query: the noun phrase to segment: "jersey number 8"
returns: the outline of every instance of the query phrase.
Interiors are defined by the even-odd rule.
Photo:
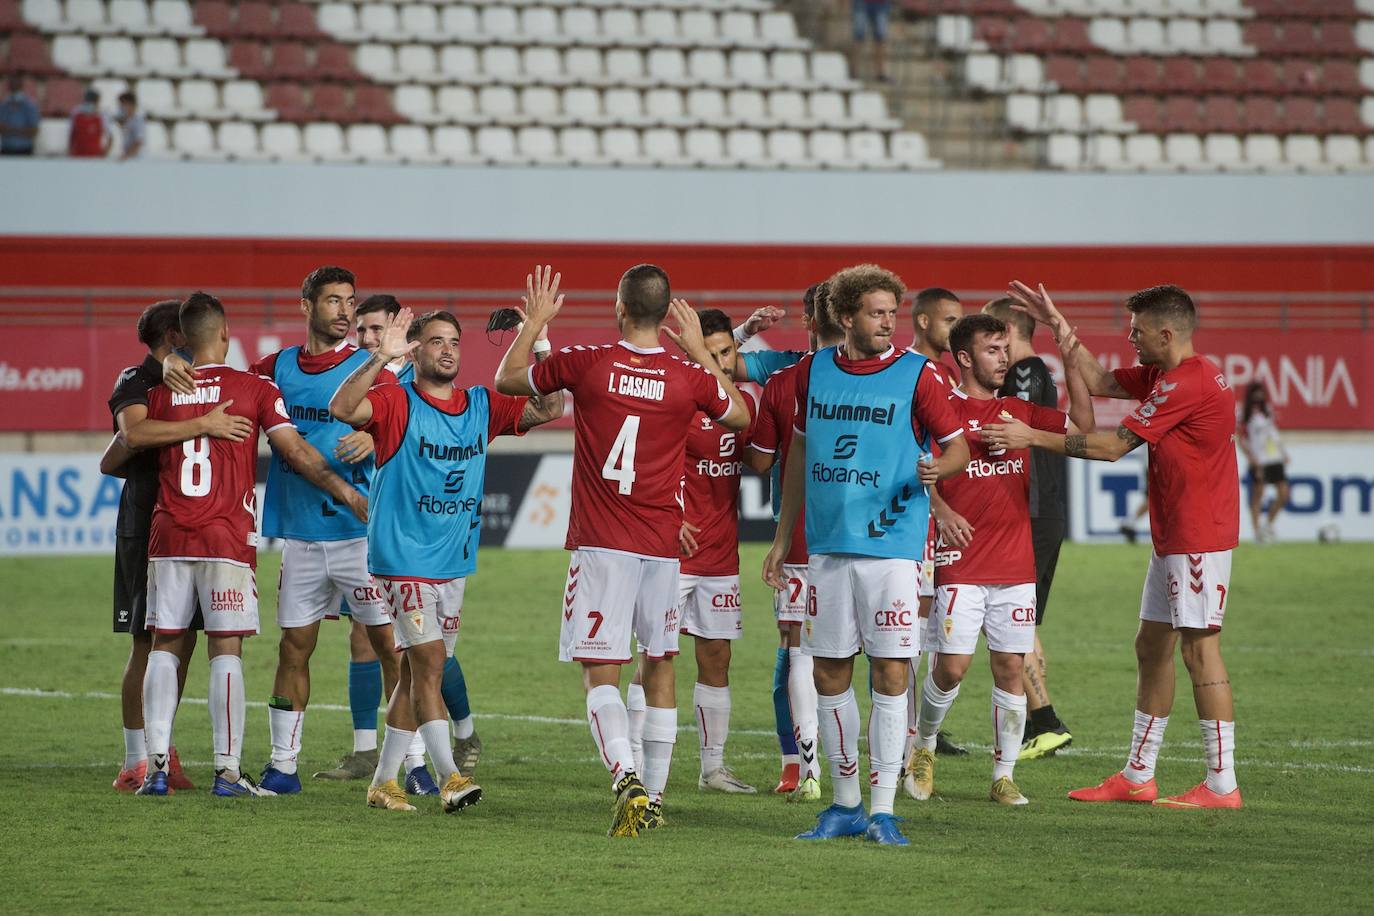
[[[208,435],[184,441],[182,445],[184,456],[180,471],[180,488],[183,494],[189,497],[202,497],[209,494],[211,487],[211,448]]]

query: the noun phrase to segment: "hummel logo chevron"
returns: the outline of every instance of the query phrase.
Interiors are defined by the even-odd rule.
[[[909,502],[914,494],[910,486],[904,484],[901,493],[893,497],[888,507],[880,511],[877,521],[870,521],[868,528],[868,537],[879,538],[885,536],[888,529],[894,526],[898,520],[894,517],[889,517],[888,512],[892,512],[893,516],[904,514],[907,508],[905,503]],[[883,526],[880,531],[879,525]]]

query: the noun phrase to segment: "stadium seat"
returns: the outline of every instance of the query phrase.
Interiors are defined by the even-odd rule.
[[[350,157],[366,162],[381,162],[394,161],[395,157],[389,150],[385,128],[375,124],[352,124],[345,129],[345,143]]]
[[[441,121],[473,122],[479,119],[477,97],[473,89],[466,86],[442,86],[436,94],[436,120]]]
[[[94,65],[93,49],[89,38],[83,35],[58,35],[53,40],[51,49],[52,61],[56,66],[77,76],[91,75],[99,71]],[[16,35],[11,41],[11,53],[16,44],[23,44],[18,40],[27,36]],[[43,41],[38,39],[39,45]]]
[[[1163,24],[1159,19],[1133,18],[1126,23],[1126,44],[1133,52],[1158,55],[1166,53],[1169,49],[1169,45]]]
[[[777,124],[799,127],[811,126],[812,120],[806,111],[807,99],[803,93],[793,90],[777,90],[768,94],[768,112],[770,121]]]
[[[646,113],[653,122],[670,127],[684,127],[692,123],[685,113],[682,93],[675,89],[660,89],[648,90],[644,97],[644,108]]]
[[[315,78],[351,82],[361,80],[362,75],[355,66],[348,48],[342,45],[327,42],[316,45]]]
[[[843,94],[833,91],[823,90],[810,93],[806,99],[811,122],[820,127],[836,128],[845,124],[849,119]]]
[[[513,7],[484,5],[479,8],[479,29],[483,35],[492,40],[507,40],[518,34],[520,30],[518,13]],[[478,143],[479,153],[482,149],[482,141],[479,133]],[[496,143],[494,139],[488,143]]]
[[[738,128],[729,131],[726,136],[726,158],[733,164],[747,167],[768,164],[765,141],[762,133],[757,130],[744,128]]]
[[[489,120],[499,123],[517,123],[520,119],[519,114],[518,97],[514,88],[506,85],[483,86],[477,93],[478,111]],[[479,151],[483,150],[480,131],[478,141]]]
[[[65,155],[68,149],[69,131],[69,121],[67,117],[55,117],[51,118],[43,118],[40,122],[38,135],[35,139],[35,149],[38,154],[44,156],[54,156]]]
[[[144,0],[112,0],[108,8],[108,19],[110,26],[122,33],[130,35],[142,35],[151,34],[157,31],[151,22],[149,9]]]
[[[102,36],[95,41],[95,56],[97,68],[106,73],[132,77],[148,74],[148,70],[139,63],[136,45],[132,39],[121,36]]]
[[[315,41],[324,37],[318,25],[313,8],[305,3],[299,2],[287,2],[279,6],[277,29],[273,35],[291,39]]]
[[[314,86],[310,102],[310,116],[304,120],[310,121],[327,120],[333,122],[346,123],[358,120],[358,114],[350,101],[346,87],[337,84],[321,83]]]
[[[1199,81],[1199,72],[1193,57],[1171,56],[1164,59],[1160,75],[1163,88],[1166,92],[1191,94],[1203,91],[1204,87]]]
[[[220,41],[213,39],[191,39],[184,44],[182,51],[186,66],[198,76],[210,79],[231,79],[239,75],[227,65],[225,47]]]
[[[737,50],[730,53],[729,75],[735,82],[750,86],[761,87],[773,85],[776,80],[769,73],[767,60],[761,52],[752,50]],[[725,82],[723,71],[718,78],[720,82]]]
[[[1251,132],[1270,133],[1278,133],[1284,131],[1284,122],[1279,112],[1278,105],[1274,99],[1264,96],[1250,96],[1245,99],[1244,118],[1246,129]]]
[[[513,164],[520,161],[520,156],[516,148],[514,131],[508,127],[500,126],[490,126],[479,128],[476,138],[476,153],[480,159],[490,164]]]
[[[1029,132],[1033,132],[1039,129],[1041,122],[1041,101],[1037,96],[1029,95],[1011,95],[1006,98],[1006,118],[1009,125],[1014,129]]]
[[[869,169],[888,169],[894,167],[895,163],[888,156],[883,134],[876,131],[856,131],[848,134],[848,150],[850,163]]]
[[[144,78],[137,81],[134,90],[140,108],[147,116],[173,118],[180,116],[176,100],[174,87],[170,80],[159,78]],[[50,83],[48,91],[51,95],[52,88]]]
[[[1358,171],[1366,169],[1370,164],[1364,162],[1361,145],[1358,136],[1338,134],[1326,136],[1324,143],[1324,158],[1327,163],[1344,171]]]
[[[1125,53],[1129,47],[1125,23],[1119,19],[1095,18],[1089,23],[1089,35],[1092,42],[1097,45],[1117,54]]]
[[[1239,104],[1233,95],[1215,95],[1204,98],[1202,119],[1206,130],[1211,132],[1242,133],[1244,129],[1244,123]]]
[[[1281,142],[1277,136],[1266,134],[1250,134],[1245,137],[1242,144],[1244,160],[1248,164],[1266,171],[1285,171],[1286,167],[1283,159]]]
[[[432,46],[419,44],[408,44],[400,46],[396,54],[396,68],[403,79],[421,81],[431,79],[438,71],[437,54]]]
[[[607,9],[602,12],[600,19],[600,28],[596,35],[602,40],[625,45],[639,45],[641,36],[641,17],[632,10],[626,9]],[[662,25],[661,20],[657,25]]]
[[[470,46],[450,45],[442,48],[439,57],[439,74],[441,79],[445,81],[474,82],[478,80],[481,69],[476,50]]]
[[[345,146],[343,130],[337,122],[305,124],[303,131],[303,147],[305,154],[321,162],[342,161],[350,158]]]
[[[1322,140],[1318,137],[1310,134],[1291,134],[1283,139],[1283,158],[1288,164],[1296,167],[1305,172],[1328,172],[1333,170],[1327,165],[1324,157]]]
[[[748,80],[728,71],[724,53],[718,49],[697,48],[689,52],[687,60],[687,71],[693,83],[712,85],[727,85],[733,82],[755,83],[759,80]],[[766,68],[760,59],[759,66],[766,80]]]
[[[106,4],[98,0],[66,0],[63,27],[87,35],[95,35],[116,31],[116,28],[109,23],[106,17]]]
[[[305,45],[298,41],[276,42],[272,47],[272,61],[270,67],[270,77],[276,79],[310,80],[315,74],[317,68],[308,61]],[[232,63],[235,49],[243,43],[236,43],[230,49]],[[255,42],[253,46],[262,47]]]
[[[615,165],[630,165],[639,164],[642,158],[638,131],[627,128],[609,128],[601,131],[601,147],[603,156]]]
[[[248,0],[238,3],[234,30],[233,34],[237,36],[262,39],[270,39],[278,34],[276,23],[271,4],[257,0]]]
[[[516,145],[521,157],[534,164],[561,164],[562,159],[559,153],[557,135],[553,129],[545,126],[525,126],[518,130],[516,136]]]
[[[648,53],[648,77],[652,83],[665,86],[683,86],[691,82],[687,75],[686,58],[681,50],[672,48],[655,48]],[[607,75],[628,83],[635,83],[643,80],[643,59],[639,52],[626,49],[616,49],[607,53],[605,61]]]
[[[46,116],[57,116],[66,117],[81,101],[85,88],[80,81],[73,79],[56,78],[45,81],[42,103],[42,114]],[[167,96],[171,98],[172,92],[170,83],[166,83]]]
[[[637,89],[616,88],[607,90],[601,94],[603,111],[615,123],[633,126],[647,125],[652,120],[644,116],[641,94]]]
[[[1138,56],[1128,58],[1125,64],[1125,81],[1131,92],[1157,94],[1165,91],[1163,70],[1157,59],[1150,57]]]
[[[1044,100],[1043,126],[1052,130],[1074,132],[1080,130],[1083,124],[1082,104],[1079,98],[1073,95],[1051,95]]]
[[[894,130],[901,126],[900,120],[888,116],[886,100],[881,93],[868,91],[852,93],[849,100],[849,115],[853,124],[880,130]]]
[[[29,24],[48,32],[59,30],[65,26],[65,18],[60,0],[23,0],[21,11],[23,20]],[[65,138],[62,147],[65,149]]]
[[[436,161],[431,145],[430,132],[425,128],[417,125],[401,124],[389,127],[389,145],[393,153],[404,162],[420,163]]]
[[[687,93],[687,105],[689,117],[706,126],[723,126],[730,122],[726,112],[726,105],[724,93],[716,89],[693,89]]]
[[[558,91],[546,86],[532,86],[522,89],[519,95],[519,109],[524,119],[534,124],[549,125],[558,125],[565,122]]]
[[[1171,165],[1184,170],[1195,171],[1208,168],[1203,153],[1202,143],[1199,137],[1193,134],[1169,134],[1164,139],[1164,158]]]
[[[762,42],[773,48],[791,48],[802,44],[798,37],[794,17],[790,12],[763,12],[758,19],[759,36]]]
[[[477,158],[473,148],[473,139],[469,128],[458,126],[441,126],[434,129],[432,137],[434,155],[445,162],[457,164],[476,162]]]
[[[1001,59],[995,54],[974,53],[965,57],[963,76],[965,84],[971,88],[987,92],[996,92],[1002,87]],[[1071,60],[1072,66],[1077,67],[1077,60]]]
[[[185,158],[214,158],[216,153],[213,131],[209,123],[204,121],[180,120],[173,127],[171,136],[173,151]]]
[[[1109,170],[1119,170],[1127,167],[1123,138],[1112,134],[1098,134],[1089,138],[1085,148],[1085,162],[1095,168]]]
[[[823,166],[832,167],[839,166],[849,163],[849,154],[843,132],[828,130],[818,130],[812,132],[809,137],[809,150],[811,158]]]
[[[754,46],[759,44],[758,23],[756,16],[752,11],[733,10],[722,12],[718,20],[719,36],[729,44],[744,46]]]
[[[440,35],[450,38],[471,39],[475,37],[479,31],[480,27],[476,9],[471,6],[462,5],[444,4],[440,12],[440,24],[439,29]]]
[[[1203,156],[1205,161],[1215,167],[1229,171],[1246,170],[1240,137],[1233,134],[1210,134],[1203,138]]]
[[[221,92],[223,109],[231,116],[247,120],[268,119],[272,114],[266,110],[261,85],[258,81],[236,80],[224,83]]]
[[[666,128],[654,128],[642,132],[642,150],[644,158],[656,165],[673,167],[689,164],[682,151],[682,138],[677,130]]]
[[[1046,160],[1051,167],[1068,170],[1076,170],[1082,166],[1082,142],[1079,137],[1071,134],[1057,134],[1047,137]]]
[[[1040,57],[1027,54],[1018,54],[1007,57],[1004,68],[1005,85],[1013,91],[1040,92],[1045,88],[1045,78],[1044,65]]]
[[[844,55],[834,52],[816,52],[811,55],[811,76],[813,81],[823,86],[839,89],[847,89],[855,86],[855,81],[850,78],[847,60]]]
[[[639,33],[623,36],[626,41],[641,37],[655,45],[664,44],[680,44],[686,41],[681,32],[676,11],[669,9],[643,9],[638,18]],[[616,22],[614,25],[603,16],[602,31],[608,38],[619,38],[629,24]],[[607,14],[617,11],[607,9]]]
[[[358,41],[368,36],[360,30],[354,5],[347,3],[328,2],[320,4],[316,14],[320,27],[326,32],[346,41]]]
[[[266,106],[276,112],[279,120],[295,122],[309,120],[310,114],[306,105],[304,93],[300,85],[295,83],[274,83],[268,85],[266,96]],[[267,149],[267,136],[263,136],[263,148]]]
[[[768,158],[783,167],[805,167],[813,164],[807,155],[806,140],[800,131],[789,129],[771,131],[766,138],[766,149]]]
[[[562,66],[562,55],[557,49],[550,47],[531,46],[524,49],[521,58],[521,66],[526,77],[544,84],[558,85],[566,82]]]
[[[219,91],[215,83],[208,80],[193,79],[180,81],[177,88],[177,102],[180,109],[195,117],[211,119],[220,119],[224,114],[221,110]]]
[[[1240,78],[1240,74],[1235,61],[1229,58],[1219,57],[1207,57],[1203,62],[1201,81],[1205,92],[1229,94],[1233,95],[1244,91],[1244,84]]]
[[[1358,107],[1353,99],[1331,97],[1324,101],[1322,132],[1359,133],[1368,131],[1374,124],[1374,98],[1368,97],[1361,100]]]
[[[1161,168],[1164,164],[1163,147],[1161,140],[1158,136],[1147,134],[1138,134],[1126,137],[1124,148],[1126,164],[1133,167],[1152,170]]]
[[[728,164],[721,132],[713,129],[697,128],[686,132],[684,139],[684,154],[687,159],[696,164],[707,166],[719,166]]]
[[[482,74],[487,78],[504,82],[517,83],[522,81],[519,52],[514,47],[498,46],[483,47],[479,56]]]
[[[595,10],[589,8],[577,6],[568,6],[563,9],[561,15],[561,32],[577,42],[588,42],[599,38],[602,34],[601,25]]]
[[[600,152],[599,137],[595,130],[583,127],[573,127],[560,130],[558,136],[559,148],[562,158],[576,165],[590,165],[601,164],[605,161]]]
[[[716,39],[718,32],[714,13],[704,9],[686,9],[681,12],[679,18],[679,26],[682,36],[692,43],[701,44],[713,43]]]
[[[560,39],[558,14],[553,10],[547,7],[526,7],[521,11],[519,19],[520,24],[519,29],[523,39],[531,41],[554,41]]]
[[[398,86],[393,94],[393,102],[397,111],[408,120],[423,123],[430,123],[434,118],[434,93],[428,86],[410,84]]]
[[[260,157],[258,129],[254,124],[234,121],[225,121],[218,125],[215,132],[215,143],[220,153],[237,160],[254,159]]]
[[[170,137],[166,125],[159,121],[149,121],[145,126],[145,142],[143,150],[144,157],[152,159],[165,158],[170,154]]]
[[[777,52],[772,55],[770,61],[770,74],[772,81],[775,85],[786,87],[797,87],[809,82],[806,60],[806,56],[798,52]]]
[[[275,160],[292,161],[302,159],[300,127],[293,123],[268,123],[261,128],[260,137],[261,151]]]
[[[563,63],[564,71],[570,79],[591,83],[597,83],[604,77],[602,52],[594,48],[578,47],[571,48],[564,54]]]

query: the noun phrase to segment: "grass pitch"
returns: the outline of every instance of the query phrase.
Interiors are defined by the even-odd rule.
[[[459,648],[486,752],[478,772],[485,800],[459,817],[442,816],[429,798],[414,816],[365,809],[363,784],[308,781],[301,796],[255,800],[212,799],[204,649],[193,664],[176,740],[198,789],[163,801],[117,794],[110,787],[122,755],[117,689],[128,641],[109,632],[110,558],[0,559],[0,789],[7,833],[0,864],[9,912],[98,911],[628,911],[720,912],[877,911],[1368,912],[1371,853],[1370,735],[1359,712],[1374,703],[1374,629],[1367,589],[1370,547],[1349,544],[1242,547],[1236,555],[1224,646],[1237,699],[1238,772],[1247,807],[1241,812],[1200,813],[1071,803],[1064,791],[1097,781],[1120,766],[1129,737],[1135,674],[1131,646],[1148,548],[1066,545],[1043,635],[1050,657],[1050,690],[1076,741],[1055,759],[1021,764],[1015,776],[1032,805],[1009,811],[985,800],[990,780],[987,665],[977,658],[946,727],[976,750],[967,758],[938,760],[934,801],[897,801],[912,847],[895,851],[848,840],[816,845],[793,841],[822,805],[793,806],[767,793],[779,772],[769,693],[775,640],[769,596],[757,576],[762,549],[746,548],[743,569],[746,627],[732,666],[734,713],[726,761],[764,792],[755,798],[698,793],[697,754],[690,705],[693,664],[687,639],[678,670],[681,731],[666,803],[670,826],[637,840],[608,840],[609,784],[587,731],[577,670],[556,662],[559,599],[567,566],[564,553],[487,550],[469,587]],[[346,626],[326,624],[315,659],[312,707],[304,730],[303,773],[323,769],[352,746],[346,702]],[[264,632],[245,646],[249,707],[244,767],[256,773],[268,755],[267,700],[274,664],[276,559],[265,555],[259,571]],[[1179,695],[1160,760],[1161,788],[1177,793],[1202,778],[1201,747],[1185,671],[1178,664]]]

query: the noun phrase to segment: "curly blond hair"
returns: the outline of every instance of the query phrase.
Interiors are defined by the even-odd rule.
[[[841,318],[855,315],[860,309],[864,294],[876,291],[886,291],[892,293],[899,304],[907,291],[904,283],[897,275],[875,264],[860,264],[838,271],[826,282],[829,292],[828,311],[834,324],[842,326]]]

